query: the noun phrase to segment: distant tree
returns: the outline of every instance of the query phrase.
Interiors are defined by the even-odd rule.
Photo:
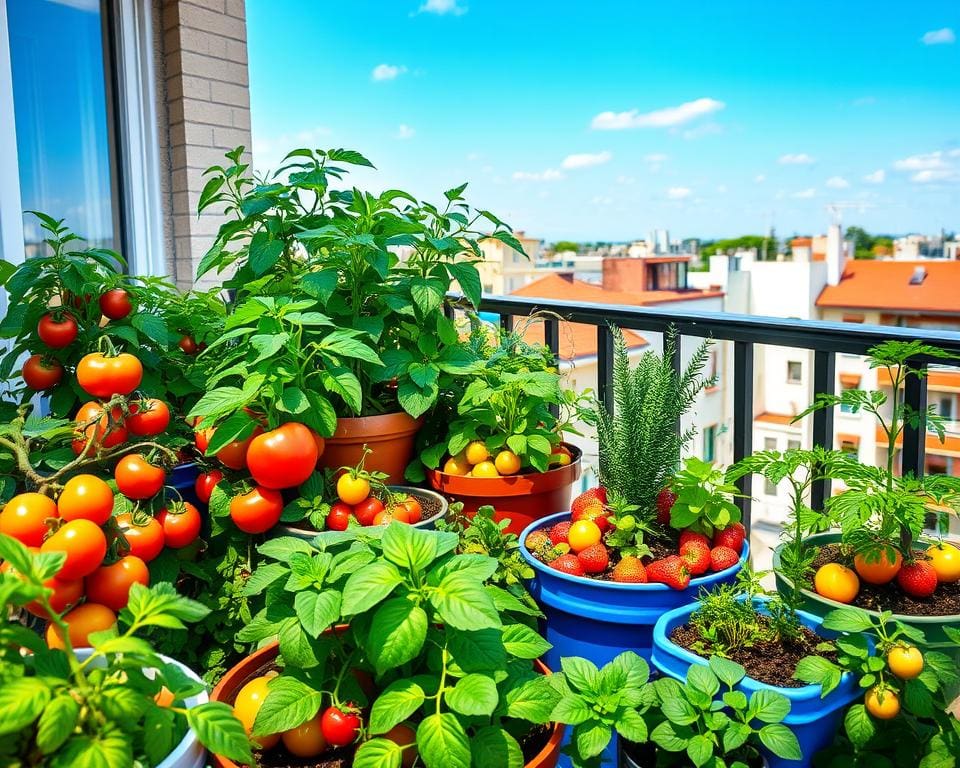
[[[555,252],[561,252],[568,251],[579,252],[579,244],[572,241],[559,241],[554,243],[553,248]]]
[[[872,253],[876,257],[892,256],[894,251],[893,240],[892,238],[885,236],[877,236],[874,240],[871,249]]]
[[[763,257],[764,245],[766,241],[766,252],[768,260],[776,256],[777,246],[776,238],[762,235],[746,235],[740,237],[710,241],[702,245],[701,253],[704,258],[721,253],[732,253],[738,250],[755,249],[759,258]]]

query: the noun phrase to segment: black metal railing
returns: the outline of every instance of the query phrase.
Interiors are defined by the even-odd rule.
[[[733,413],[732,446],[734,462],[752,454],[754,419],[754,346],[758,344],[806,349],[814,352],[813,393],[835,393],[836,354],[866,355],[869,348],[886,340],[919,341],[942,348],[960,358],[960,332],[779,318],[620,305],[591,305],[574,302],[521,297],[483,295],[479,310],[499,315],[502,328],[513,330],[514,318],[543,313],[545,343],[559,360],[559,325],[561,321],[593,325],[597,332],[598,397],[612,410],[612,378],[613,344],[610,325],[633,330],[663,333],[672,325],[683,335],[733,342]],[[900,471],[920,477],[925,474],[925,418],[920,423],[904,428]],[[813,444],[832,448],[834,409],[824,409],[813,413],[811,431]],[[920,414],[927,413],[927,378],[909,377],[903,400]],[[739,483],[744,497],[738,500],[746,522],[750,522],[752,477],[747,475]],[[812,488],[811,503],[817,509],[830,494],[829,480],[818,483]],[[944,361],[931,358],[910,361],[924,371],[929,363]],[[679,371],[682,364],[679,347],[672,365]]]

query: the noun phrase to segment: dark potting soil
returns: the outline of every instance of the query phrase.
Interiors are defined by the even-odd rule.
[[[622,750],[631,762],[621,760],[619,764],[622,768],[628,768],[634,765],[640,768],[655,768],[659,765],[668,766],[672,768],[693,768],[693,763],[689,761],[684,753],[672,753],[657,749],[651,742],[640,744],[621,740]],[[758,754],[744,761],[751,768],[762,768],[763,760]],[[736,755],[730,755],[725,758],[728,764],[733,761]],[[658,764],[658,754],[660,759]]]
[[[805,683],[795,680],[792,676],[800,659],[814,654],[836,662],[836,653],[817,650],[816,646],[824,641],[818,635],[807,628],[802,626],[799,640],[789,643],[761,642],[749,647],[739,647],[728,651],[728,657],[745,668],[749,676],[763,683],[780,687],[790,688],[803,687]],[[672,642],[698,655],[704,655],[692,649],[698,643],[709,649],[709,644],[703,638],[698,628],[687,624],[674,629],[670,636]],[[758,621],[763,627],[770,626],[767,617],[759,616]]]
[[[912,616],[947,616],[960,614],[960,582],[949,584],[940,584],[934,594],[928,598],[915,598],[906,594],[900,589],[895,580],[885,585],[871,585],[861,580],[860,590],[852,605],[866,609],[878,611],[889,610],[896,614]],[[839,544],[826,544],[820,548],[813,563],[814,571],[826,563],[839,563],[852,567],[851,558],[844,553]]]

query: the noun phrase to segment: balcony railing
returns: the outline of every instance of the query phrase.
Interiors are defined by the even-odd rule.
[[[619,305],[589,305],[576,302],[520,297],[483,295],[480,310],[499,315],[502,328],[512,330],[514,318],[543,313],[545,344],[558,356],[560,320],[596,326],[597,337],[598,397],[612,410],[613,341],[609,325],[640,331],[663,333],[674,324],[681,335],[733,342],[733,458],[735,462],[753,453],[754,385],[754,344],[806,349],[814,352],[813,393],[835,393],[836,354],[866,355],[869,348],[886,340],[919,341],[942,348],[960,358],[960,332],[765,317]],[[925,473],[925,423],[905,427],[900,469],[921,478]],[[812,414],[812,443],[832,448],[834,430],[834,409],[823,409]],[[920,414],[927,413],[926,378],[909,377],[905,387],[904,400]],[[752,475],[738,481],[744,497],[737,500],[747,523],[751,513]],[[830,494],[829,480],[814,485],[810,503],[817,509]],[[912,364],[924,370],[935,359],[915,359]],[[679,347],[672,364],[679,372],[682,364]]]

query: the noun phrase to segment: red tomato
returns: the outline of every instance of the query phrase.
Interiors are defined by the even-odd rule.
[[[321,725],[323,736],[330,745],[337,747],[347,746],[356,740],[358,734],[362,724],[358,715],[352,712],[345,712],[338,708],[330,706],[322,714]]]
[[[89,453],[94,453],[101,448],[109,448],[119,444],[125,442],[128,436],[121,409],[117,406],[107,415],[102,405],[91,401],[81,406],[75,418],[77,438],[72,443],[73,451],[78,455],[83,452],[88,440],[91,441]]]
[[[73,316],[68,313],[64,312],[58,321],[51,312],[42,316],[38,324],[37,333],[40,339],[49,347],[57,349],[69,346],[78,336],[78,326]]]
[[[48,598],[50,605],[54,612],[61,614],[68,608],[81,600],[84,595],[84,579],[63,580],[55,576],[43,583],[45,587],[52,590],[52,594]],[[24,606],[27,611],[36,616],[46,619],[50,618],[40,601],[34,601]]]
[[[199,474],[195,482],[195,491],[198,498],[203,504],[208,504],[214,488],[224,477],[223,473],[219,470],[212,470],[209,472]]]
[[[64,368],[58,361],[46,358],[41,355],[31,355],[24,364],[21,374],[26,385],[30,388],[37,391],[49,389],[57,385],[62,379],[64,372]]]
[[[198,349],[196,342],[191,336],[187,335],[182,337],[178,344],[179,348],[186,354],[191,356],[197,353]]]
[[[336,502],[331,508],[326,519],[326,528],[329,530],[343,531],[347,529],[352,515],[352,510],[350,506],[341,502]]]
[[[325,439],[316,432],[311,430],[313,437],[317,447],[318,457],[322,456],[325,450]]]
[[[116,394],[127,395],[133,392],[140,385],[143,375],[143,367],[139,360],[129,353],[121,353],[110,358],[98,352],[85,355],[76,366],[76,375],[79,386],[90,395],[103,399],[107,399]]]
[[[414,729],[403,723],[396,725],[389,731],[381,736],[391,741],[406,749],[403,750],[401,768],[411,768],[417,759],[418,755],[418,751],[416,747],[416,735]]]
[[[194,437],[196,449],[202,454],[205,454],[208,446],[215,430],[213,427],[209,427],[199,430],[195,430]]]
[[[114,320],[118,320],[124,318],[132,311],[133,307],[128,292],[121,288],[116,288],[108,291],[101,295],[99,299],[99,305],[102,314],[108,318]]]
[[[126,541],[126,546],[121,548],[127,553],[138,557],[146,562],[150,562],[158,556],[162,550],[165,542],[163,528],[157,520],[151,517],[142,525],[136,524],[131,513],[123,513],[116,518],[121,532]]]
[[[267,531],[279,522],[283,509],[283,500],[281,494],[275,490],[255,486],[250,492],[236,496],[230,502],[230,515],[234,523],[241,531],[253,534]]]
[[[353,507],[356,518],[361,525],[366,526],[374,525],[374,520],[378,514],[384,511],[384,505],[378,498],[371,496]]]
[[[108,484],[100,478],[89,474],[81,474],[73,477],[66,482],[57,502],[60,515],[64,520],[86,519],[98,525],[103,525],[111,517],[114,505],[114,493]]]
[[[106,538],[99,526],[89,520],[77,519],[66,523],[41,545],[41,552],[66,552],[66,558],[61,568],[56,575],[62,580],[71,580],[81,578],[91,573],[102,564],[107,548]]]
[[[16,495],[7,502],[0,513],[0,532],[16,539],[27,547],[40,547],[48,531],[47,518],[58,518],[58,509],[53,500],[39,493],[29,492]]]
[[[114,475],[118,489],[123,495],[135,500],[143,500],[151,498],[163,489],[166,478],[166,472],[161,468],[148,463],[142,456],[135,454],[130,454],[120,459],[115,468]]]
[[[104,605],[118,612],[127,605],[130,589],[133,583],[139,583],[145,586],[149,586],[149,572],[145,562],[137,556],[127,555],[113,564],[99,567],[83,581],[88,601]]]
[[[141,403],[131,403],[129,408],[130,414],[126,420],[126,425],[130,433],[139,436],[154,436],[163,433],[169,425],[171,418],[170,410],[166,403],[156,398],[150,398]]]
[[[249,447],[246,459],[247,466],[254,480],[264,487],[274,489],[292,488],[306,481],[315,469],[318,458],[318,445],[311,430],[301,423],[286,423],[275,429],[255,437]]]
[[[185,501],[182,505],[173,505],[170,510],[165,509],[160,512],[157,518],[163,529],[166,546],[176,549],[183,548],[193,543],[199,536],[202,523],[201,515],[195,506]]]
[[[406,509],[409,514],[409,521],[412,525],[418,522],[422,519],[422,507],[419,501],[412,495],[408,495],[400,504]]]

